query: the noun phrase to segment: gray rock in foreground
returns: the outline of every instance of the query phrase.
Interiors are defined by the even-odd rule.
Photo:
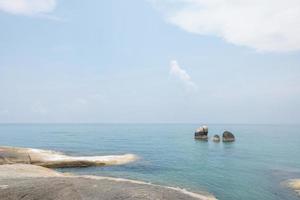
[[[102,199],[100,200],[121,199],[168,199],[172,200],[177,199],[181,199],[192,200],[197,199],[179,192],[164,188],[155,186],[147,186],[139,184],[135,184],[126,182],[118,182],[110,180],[96,180],[85,178],[60,178],[58,177],[54,178],[30,178],[14,180],[1,180],[0,185],[8,185],[8,188],[0,190],[0,200],[16,200],[20,199],[25,200],[39,199],[67,200],[83,200],[81,199],[91,200]]]
[[[66,175],[43,167],[21,164],[16,164],[12,165],[0,165],[0,199],[3,200],[56,200],[112,200],[119,199],[117,200],[129,199],[136,200],[140,199],[151,200],[161,199],[168,200],[174,200],[178,199],[183,200],[215,200],[215,198],[208,194],[199,194],[189,192],[175,188],[164,187],[141,182],[122,179],[109,178],[92,176],[80,176]]]
[[[223,133],[223,137],[222,135],[223,142],[234,142],[235,141],[235,137],[231,132],[227,131],[226,131]]]

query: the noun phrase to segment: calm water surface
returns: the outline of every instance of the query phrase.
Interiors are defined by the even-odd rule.
[[[28,147],[56,150],[73,155],[99,155],[133,153],[139,156],[140,160],[132,164],[123,166],[105,167],[94,167],[75,169],[63,169],[74,173],[110,176],[137,179],[169,186],[178,186],[194,191],[208,191],[221,200],[281,200],[285,199],[294,200],[299,199],[293,192],[282,186],[281,182],[290,178],[300,177],[300,125],[209,125],[209,135],[220,134],[226,129],[231,131],[236,135],[237,141],[229,144],[197,141],[193,139],[194,130],[200,125],[194,124],[58,124],[1,124],[0,129],[0,145]]]

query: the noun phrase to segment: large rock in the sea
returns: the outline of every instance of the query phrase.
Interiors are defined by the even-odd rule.
[[[226,130],[223,134],[223,138],[222,136],[223,142],[231,142],[235,141],[235,137],[231,132],[227,131]]]
[[[203,126],[201,127],[197,129],[196,128],[195,135],[195,139],[206,140],[208,140],[208,128],[207,126]]]
[[[48,150],[44,150],[27,148],[5,147],[0,147],[0,164],[14,164],[18,163],[29,164],[37,165],[51,168],[74,167],[100,166],[107,165],[120,165],[129,163],[135,161],[137,158],[137,156],[132,154],[117,155],[105,156],[70,156],[62,154],[63,153]]]
[[[13,164],[9,165],[0,165],[0,199],[3,200],[81,200],[108,200],[123,199],[138,200],[142,199],[147,200],[161,199],[162,200],[216,200],[215,196],[205,193],[195,193],[182,189],[170,187],[165,187],[144,182],[118,178],[114,178],[95,176],[78,176],[60,173],[50,169],[38,166],[23,164]]]
[[[220,136],[218,135],[214,135],[212,140],[215,142],[220,142]]]

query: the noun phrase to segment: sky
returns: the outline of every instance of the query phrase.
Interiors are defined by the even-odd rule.
[[[195,123],[296,124],[300,124],[300,2],[296,0],[123,0],[102,1],[90,0],[83,1],[75,0],[0,0],[0,123]]]

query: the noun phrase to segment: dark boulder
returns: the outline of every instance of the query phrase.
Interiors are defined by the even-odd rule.
[[[231,142],[235,141],[235,137],[231,132],[227,131],[226,130],[223,134],[223,142]]]
[[[195,135],[195,139],[206,140],[208,140],[208,135],[207,137],[208,133],[208,128],[207,126],[203,126],[201,127],[197,129],[196,128]]]

